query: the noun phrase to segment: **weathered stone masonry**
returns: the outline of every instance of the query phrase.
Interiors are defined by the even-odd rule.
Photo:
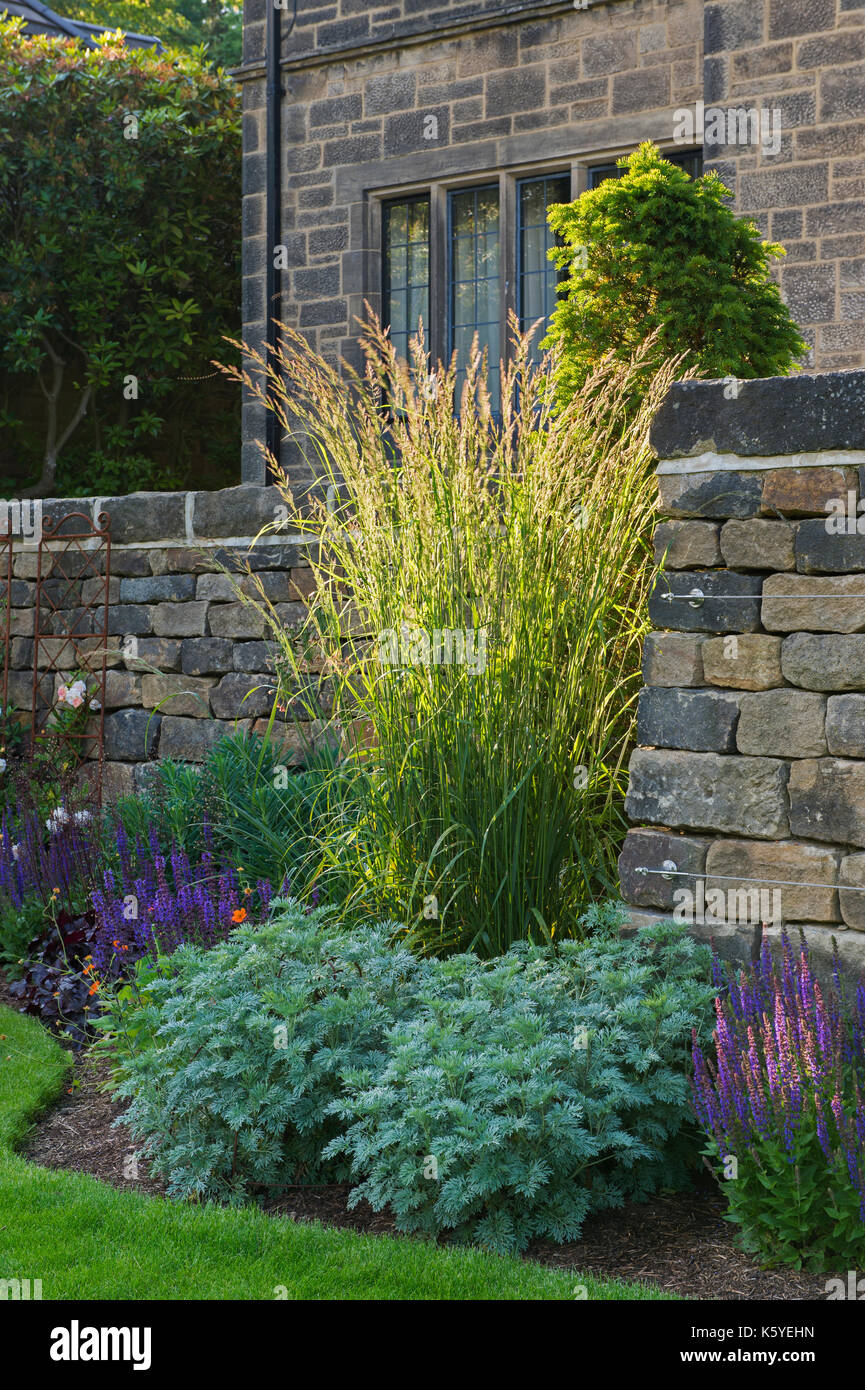
[[[263,617],[239,599],[235,585],[216,562],[236,571],[243,591],[254,592],[253,580],[240,574],[238,565],[247,561],[260,578],[280,623],[289,627],[302,621],[313,581],[304,536],[274,533],[252,544],[260,529],[277,518],[283,499],[276,488],[244,486],[220,491],[132,495],[115,498],[47,499],[42,514],[56,522],[74,512],[109,513],[111,538],[104,748],[104,790],[109,797],[140,787],[148,761],[160,756],[200,762],[215,741],[233,728],[263,732],[273,705],[275,643]],[[11,598],[9,700],[21,711],[31,710],[37,551],[16,541]],[[92,618],[77,605],[97,599],[105,580],[92,576],[78,578],[63,601],[59,623],[81,635],[93,631]],[[302,739],[292,721],[276,720],[273,731],[287,766],[302,758],[307,735],[312,745],[324,735],[320,721],[307,726]],[[53,638],[40,640],[40,668],[48,666]],[[83,637],[80,644],[101,651],[101,639]],[[68,646],[60,652],[57,659],[67,675]],[[61,530],[80,530],[82,522],[69,521]],[[71,574],[74,556],[63,561]]]
[[[865,383],[865,372],[739,382],[679,383],[673,388],[654,425],[662,519],[655,536],[656,557],[666,563],[649,605],[653,630],[645,645],[637,747],[631,759],[627,812],[640,827],[629,832],[620,861],[622,896],[635,908],[664,913],[683,903],[680,890],[725,892],[724,910],[694,925],[695,934],[717,939],[731,955],[748,956],[755,932],[734,920],[746,901],[740,890],[781,893],[769,936],[776,939],[784,924],[803,927],[825,961],[835,933],[845,959],[865,969],[865,891],[865,843],[865,506]]]

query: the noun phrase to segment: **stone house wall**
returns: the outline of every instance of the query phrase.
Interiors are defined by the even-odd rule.
[[[655,535],[656,557],[666,563],[649,603],[653,630],[645,644],[637,747],[631,759],[627,814],[639,826],[629,831],[620,860],[621,893],[634,910],[633,924],[691,906],[694,934],[715,938],[729,954],[747,957],[764,920],[774,941],[785,925],[803,928],[826,962],[836,933],[843,958],[865,969],[865,891],[865,835],[865,372],[853,372],[740,382],[734,399],[723,382],[678,383],[654,423],[662,520]],[[757,900],[737,896],[741,891],[767,895]]]
[[[273,706],[274,659],[278,649],[263,617],[241,601],[234,584],[218,565],[237,570],[246,560],[260,578],[279,622],[289,628],[303,620],[313,580],[307,557],[308,537],[280,532],[253,542],[261,528],[277,518],[282,499],[277,489],[240,487],[220,491],[131,495],[117,498],[51,499],[43,503],[43,519],[56,524],[73,512],[108,513],[111,543],[108,597],[108,642],[104,734],[104,792],[109,796],[131,792],[142,783],[148,761],[161,756],[198,763],[221,735],[236,728],[263,733]],[[8,698],[19,711],[31,710],[38,549],[15,538],[11,596]],[[60,610],[56,621],[49,612],[40,624],[42,632],[72,630],[83,647],[92,649],[95,668],[101,663],[102,639],[85,635],[101,628],[102,609],[92,616],[80,605],[101,602],[104,562],[94,575],[92,558],[66,554],[63,567],[76,578],[70,587],[51,579],[50,601]],[[301,738],[293,719],[276,719],[273,732],[286,765],[295,765],[324,735],[321,721],[308,723]],[[66,676],[75,666],[72,649],[49,636],[40,640],[40,671],[54,658]],[[53,681],[47,676],[39,704],[45,709]],[[68,520],[59,531],[81,530],[83,522]],[[238,572],[236,581],[248,593],[253,582]]]
[[[780,148],[777,154],[722,146],[706,152],[705,169],[714,168],[735,194],[734,210],[755,220],[766,238],[782,242],[787,252],[779,275],[783,296],[812,346],[812,363],[825,370],[865,366],[865,0],[729,0],[705,6],[704,102],[727,108],[763,108],[780,113]]]
[[[865,0],[588,0],[580,7],[571,0],[390,0],[298,0],[297,24],[283,41],[282,300],[274,312],[301,330],[326,357],[358,363],[357,322],[365,302],[381,307],[381,201],[437,186],[501,179],[502,206],[510,224],[508,175],[570,168],[572,197],[584,191],[591,165],[610,161],[649,138],[667,150],[700,145],[697,105],[780,111],[779,150],[703,142],[706,167],[716,167],[735,192],[737,212],[752,213],[765,233],[789,246],[780,286],[813,349],[811,365],[820,370],[865,366]],[[265,244],[265,0],[245,0],[244,63],[237,73],[244,101],[244,335],[258,347],[265,337],[265,263],[274,250]],[[246,401],[244,422],[243,479],[263,483],[263,413],[256,401]],[[300,450],[285,447],[282,460],[298,489],[312,483],[312,474]],[[431,245],[434,282],[444,294],[444,253]],[[684,140],[678,115],[694,111],[695,134]],[[432,341],[434,356],[447,355],[444,343]]]

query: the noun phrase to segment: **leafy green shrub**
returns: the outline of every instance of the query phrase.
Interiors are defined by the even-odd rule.
[[[211,364],[238,326],[240,260],[240,103],[236,86],[225,73],[212,71],[200,53],[127,48],[116,36],[102,36],[92,48],[70,39],[23,35],[21,19],[0,19],[0,407],[15,445],[0,451],[0,471],[18,470],[49,496],[60,483],[80,487],[93,449],[102,486],[111,491],[180,484],[188,473],[199,487],[234,480],[236,461],[216,475],[212,460],[237,454],[240,395]]]
[[[455,370],[433,369],[420,343],[410,370],[374,321],[366,339],[367,375],[356,391],[296,333],[286,327],[273,389],[283,428],[316,446],[331,503],[304,516],[285,492],[294,527],[321,537],[309,555],[316,586],[301,633],[285,630],[262,588],[255,601],[278,630],[292,700],[306,701],[310,717],[332,723],[354,756],[356,816],[347,819],[339,804],[327,830],[326,861],[346,890],[346,914],[404,921],[425,951],[472,950],[491,957],[522,938],[550,941],[575,932],[580,911],[615,884],[615,860],[626,828],[622,808],[639,675],[656,488],[648,432],[655,408],[676,373],[672,363],[659,373],[642,407],[625,426],[610,423],[621,402],[630,398],[639,364],[600,367],[590,388],[563,411],[554,413],[548,365],[531,367],[527,339],[515,339],[513,361],[503,374],[501,423],[492,413],[483,360],[472,356],[459,415],[454,413]],[[262,381],[248,378],[253,395]]]
[[[648,141],[617,164],[628,169],[622,178],[606,180],[573,202],[551,207],[548,221],[564,242],[552,255],[569,273],[565,293],[556,307],[544,345],[558,348],[557,391],[563,403],[583,388],[597,361],[610,349],[618,360],[627,361],[650,334],[656,333],[643,381],[650,380],[652,367],[670,356],[684,353],[683,366],[707,376],[744,378],[787,374],[807,347],[768,273],[771,260],[785,254],[782,247],[762,241],[754,222],[736,217],[723,201],[729,192],[713,172],[696,181],[666,159]]]
[[[383,927],[346,934],[332,933],[322,910],[307,916],[298,904],[283,904],[285,914],[257,931],[243,928],[209,951],[183,945],[161,968],[161,976],[147,965],[143,993],[133,988],[116,997],[109,1031],[119,1079],[118,1095],[133,1098],[125,1119],[157,1170],[167,1178],[171,1195],[240,1199],[251,1187],[277,1185],[319,1175],[344,1176],[346,1164],[322,1163],[321,1150],[337,1128],[327,1109],[340,1090],[340,1074],[349,1067],[375,1068],[380,1062],[385,1033],[412,997],[411,984],[422,967],[406,948],[389,949],[390,932]]]
[[[307,1178],[358,1179],[354,1199],[393,1207],[400,1229],[476,1240],[497,1250],[522,1249],[533,1236],[576,1238],[587,1213],[683,1180],[687,1164],[688,1044],[692,1027],[705,1037],[711,988],[704,950],[671,924],[627,942],[611,936],[552,949],[520,943],[498,961],[484,963],[475,956],[418,959],[392,942],[395,927],[337,931],[322,910],[307,917],[291,903],[280,918],[255,933],[244,928],[208,952],[183,946],[156,976],[149,967],[141,996],[134,987],[115,998],[109,1034],[121,1095],[132,1099],[126,1119],[175,1195],[240,1199],[254,1189]]]
[[[500,1252],[523,1250],[532,1239],[575,1240],[590,1213],[645,1197],[662,1186],[673,1187],[685,1180],[695,1144],[688,1130],[687,1044],[691,1027],[705,1028],[712,991],[707,983],[706,952],[669,925],[630,941],[562,942],[557,955],[521,942],[500,959],[482,964],[473,956],[452,957],[424,975],[413,1011],[388,1033],[386,1065],[372,1075],[346,1073],[344,1094],[335,1108],[347,1132],[330,1143],[326,1155],[349,1154],[357,1183],[349,1202],[365,1199],[377,1210],[391,1205],[399,1229],[470,1240]]]

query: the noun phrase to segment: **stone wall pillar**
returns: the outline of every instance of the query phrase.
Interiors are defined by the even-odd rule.
[[[748,958],[764,924],[773,941],[784,927],[801,927],[825,965],[834,935],[847,965],[865,970],[865,843],[865,371],[738,382],[693,382],[674,385],[654,425],[661,518],[655,537],[656,559],[664,565],[650,600],[652,631],[645,644],[637,746],[631,760],[627,813],[633,823],[620,858],[621,889],[635,924],[672,911],[731,957]]]

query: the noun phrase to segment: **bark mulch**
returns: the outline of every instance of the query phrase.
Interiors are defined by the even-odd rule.
[[[725,1204],[709,1177],[695,1191],[657,1196],[644,1205],[632,1204],[587,1220],[582,1241],[562,1246],[536,1241],[527,1252],[528,1258],[565,1271],[651,1283],[691,1300],[826,1300],[826,1276],[783,1270],[764,1271],[738,1248],[735,1228],[722,1219]],[[100,1089],[106,1078],[105,1064],[77,1053],[74,1072],[64,1095],[36,1124],[25,1152],[29,1159],[44,1166],[88,1173],[112,1185],[162,1196],[165,1185],[148,1175],[145,1162],[138,1160],[138,1179],[127,1177],[135,1145],[124,1125],[112,1125],[124,1108]],[[261,1202],[268,1213],[374,1234],[397,1234],[390,1212],[375,1213],[365,1202],[350,1210],[347,1205],[349,1185],[333,1185],[323,1188],[295,1187]]]

